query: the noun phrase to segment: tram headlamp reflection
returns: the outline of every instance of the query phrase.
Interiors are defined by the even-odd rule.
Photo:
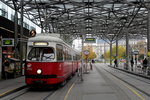
[[[39,68],[37,71],[37,74],[41,74],[42,72],[41,68],[40,70]]]

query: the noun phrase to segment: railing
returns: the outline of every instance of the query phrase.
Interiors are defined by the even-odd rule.
[[[128,63],[121,63],[117,66],[120,66],[118,68],[126,70],[140,74],[146,75],[150,76],[150,64],[146,65],[148,66],[144,68],[142,64],[140,63],[136,64],[138,65],[134,64],[133,70],[130,64],[130,62],[128,67],[127,64]]]

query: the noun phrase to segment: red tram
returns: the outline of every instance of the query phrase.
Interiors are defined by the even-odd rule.
[[[79,52],[73,49],[67,44],[62,40],[60,38],[49,36],[35,36],[37,37],[33,37],[28,40],[27,58],[25,70],[25,76],[26,84],[29,85],[33,85],[37,84],[48,85],[61,83],[65,82],[67,78],[68,78],[72,75],[78,70],[79,66],[79,58],[80,60]]]

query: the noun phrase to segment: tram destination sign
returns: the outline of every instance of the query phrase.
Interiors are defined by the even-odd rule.
[[[83,42],[88,43],[96,43],[96,39],[94,38],[85,38],[85,41]]]
[[[14,46],[14,39],[12,38],[2,38],[2,46],[4,47],[8,46],[6,47],[13,46]]]

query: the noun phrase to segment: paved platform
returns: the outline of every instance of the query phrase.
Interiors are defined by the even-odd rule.
[[[14,78],[14,79],[0,80],[0,97],[4,97],[3,96],[8,94],[12,92],[17,90],[18,89],[23,88],[25,85],[25,78],[23,75],[22,77]]]
[[[67,90],[63,91],[63,93],[62,93],[61,91],[61,97],[60,95],[56,97],[54,94],[55,98],[51,99],[54,100],[129,100],[132,98],[127,98],[132,96],[129,95],[132,94],[131,91],[129,91],[129,89],[119,86],[118,87],[118,82],[120,81],[110,80],[110,79],[114,77],[108,76],[106,75],[109,73],[104,73],[106,72],[101,70],[102,68],[100,67],[107,67],[108,69],[108,64],[99,64],[101,63],[97,64],[93,65],[93,70],[83,74],[83,80],[82,82],[80,77],[78,77],[75,82],[76,83],[73,83],[71,87],[69,86]],[[25,78],[23,75],[22,77],[14,78],[15,79],[1,80],[0,83],[0,97],[9,93],[10,92],[15,90],[21,87],[24,87],[25,85]],[[135,98],[131,100],[140,100]],[[128,94],[129,93],[131,93],[128,95],[127,93],[126,95],[126,90]],[[67,91],[69,92],[64,92]],[[97,67],[95,66],[97,65]],[[124,91],[125,89],[125,93]]]
[[[68,94],[64,100],[148,100],[150,99],[146,99],[137,92],[136,91],[135,89],[129,86],[125,83],[115,78],[106,71],[102,69],[108,66],[108,65],[98,63],[100,64],[95,64],[95,68],[93,68],[93,70],[88,73],[90,74],[84,74],[83,76],[84,82],[80,81],[80,79],[75,82],[75,84],[73,84],[68,93]],[[143,85],[142,88],[144,88],[145,91],[147,91]],[[137,85],[141,86],[140,83]],[[125,76],[124,77],[125,79]]]
[[[121,97],[119,97],[120,99],[118,99],[118,96],[114,90],[112,89],[112,85],[106,81],[102,75],[100,75],[98,71],[94,68],[93,69],[93,70],[88,73],[83,75],[83,79],[84,79],[83,81],[77,80],[77,81],[74,85],[70,91],[68,96],[67,96],[65,100],[122,100],[121,99]],[[123,100],[127,100],[129,99],[125,99]]]

